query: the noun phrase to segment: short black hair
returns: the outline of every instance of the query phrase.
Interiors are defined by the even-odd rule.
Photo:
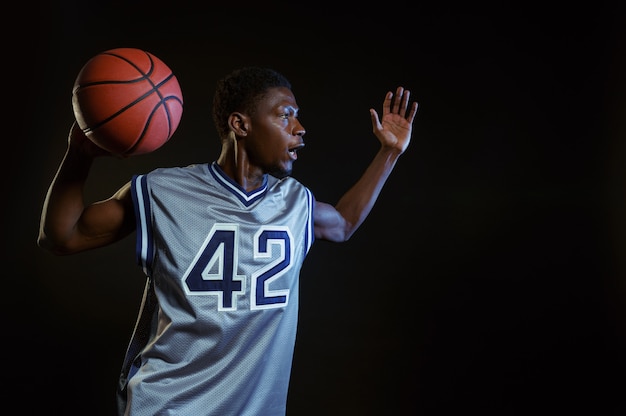
[[[291,84],[285,76],[273,69],[253,66],[234,70],[223,78],[217,82],[215,94],[213,100],[213,118],[219,137],[222,138],[229,134],[228,117],[234,112],[240,112],[253,115],[257,104],[269,89],[277,87],[285,87],[291,90]]]

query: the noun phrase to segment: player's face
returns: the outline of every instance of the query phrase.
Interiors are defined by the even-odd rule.
[[[293,162],[297,159],[297,151],[304,146],[303,136],[306,131],[297,118],[299,109],[293,94],[288,88],[281,87],[270,89],[258,105],[255,113],[251,118],[246,144],[249,160],[266,172],[278,177],[291,175]]]

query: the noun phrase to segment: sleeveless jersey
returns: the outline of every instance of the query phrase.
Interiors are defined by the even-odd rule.
[[[280,179],[266,174],[262,187],[248,193],[231,179],[214,163],[159,169],[132,178],[131,187],[137,222],[137,260],[148,278],[139,316],[126,355],[118,388],[118,408],[122,415],[233,416],[284,415],[296,335],[298,312],[298,285],[301,266],[313,242],[313,196],[307,188],[292,177]]]

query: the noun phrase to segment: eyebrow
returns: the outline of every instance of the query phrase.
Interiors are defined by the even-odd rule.
[[[284,110],[289,112],[292,113],[297,116],[299,112],[299,108],[297,108],[291,105],[285,105],[287,106],[283,106]]]

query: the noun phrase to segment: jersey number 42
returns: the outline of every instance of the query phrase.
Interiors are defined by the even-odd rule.
[[[217,296],[218,311],[230,311],[237,310],[237,298],[246,295],[246,276],[237,274],[240,253],[239,248],[239,229],[237,224],[215,224],[183,278],[187,295],[206,295]],[[293,255],[292,235],[288,227],[267,225],[262,227],[253,235],[253,258],[265,262],[263,266],[251,273],[250,280],[250,310],[285,307],[289,297],[289,289],[270,289],[270,285],[292,268],[291,260]]]

